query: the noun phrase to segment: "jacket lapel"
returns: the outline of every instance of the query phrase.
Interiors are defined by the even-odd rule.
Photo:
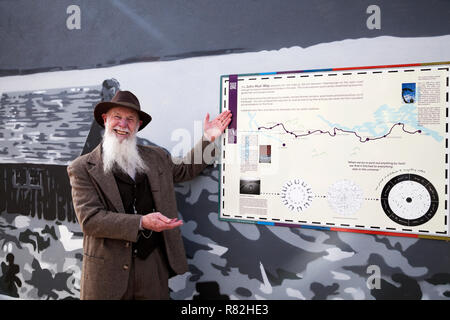
[[[148,178],[150,185],[154,202],[155,202],[155,208],[159,211],[161,207],[161,198],[160,181],[162,173],[162,169],[158,165],[158,163],[151,152],[145,152],[143,147],[139,147],[140,153],[144,161],[147,166],[148,170],[146,170],[146,174]]]
[[[120,194],[114,177],[112,173],[105,174],[103,170],[103,163],[102,159],[101,148],[102,144],[100,143],[91,153],[89,157],[88,162],[91,167],[88,171],[89,173],[97,183],[99,187],[102,191],[104,195],[108,198],[113,205],[115,210],[118,212],[125,212]]]

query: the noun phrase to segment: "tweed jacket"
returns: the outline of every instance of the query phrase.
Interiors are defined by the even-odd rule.
[[[137,241],[140,219],[139,215],[126,214],[122,202],[116,182],[112,173],[105,174],[103,170],[102,152],[101,143],[92,152],[79,157],[70,164],[67,169],[72,189],[72,196],[75,212],[83,233],[83,255],[80,299],[120,299],[125,292],[127,287],[132,256],[132,243]],[[161,148],[152,146],[138,146],[139,152],[148,167],[146,174],[150,183],[156,209],[169,218],[177,217],[177,209],[174,188],[174,183],[190,180],[196,176],[208,165],[201,156],[210,143],[203,138],[188,154],[181,163],[175,163],[169,154]],[[165,248],[171,273],[180,274],[185,273],[188,269],[184,247],[179,228],[162,231]]]

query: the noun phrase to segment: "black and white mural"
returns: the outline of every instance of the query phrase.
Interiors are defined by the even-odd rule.
[[[111,0],[89,1],[47,0],[36,2],[20,0],[0,2],[0,166],[0,299],[79,299],[82,254],[82,235],[73,210],[66,167],[76,157],[92,150],[101,141],[102,129],[92,121],[93,108],[97,102],[109,100],[118,88],[135,92],[144,110],[153,116],[151,124],[139,133],[140,143],[159,145],[175,156],[185,154],[202,135],[202,125],[205,113],[219,114],[220,75],[279,71],[448,61],[450,49],[450,3],[445,1],[275,1],[137,1]],[[188,273],[170,279],[171,299],[450,299],[450,248],[447,241],[419,239],[257,225],[220,221],[218,217],[218,168],[212,165],[196,179],[176,186],[179,217],[185,222],[181,229],[190,267]]]

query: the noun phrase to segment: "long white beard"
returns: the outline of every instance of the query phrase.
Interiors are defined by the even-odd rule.
[[[106,127],[103,139],[102,147],[103,155],[103,168],[105,173],[111,172],[115,164],[122,170],[128,174],[131,178],[135,178],[136,173],[140,172],[144,172],[147,168],[138,151],[137,144],[136,132],[132,133],[128,139],[124,139],[121,143],[115,135],[111,128]]]

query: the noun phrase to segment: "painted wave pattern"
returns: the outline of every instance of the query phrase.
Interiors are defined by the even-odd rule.
[[[75,88],[55,89],[32,92],[3,93],[0,100],[0,163],[40,163],[65,165],[80,155],[91,126],[93,108],[100,100],[100,86]]]

